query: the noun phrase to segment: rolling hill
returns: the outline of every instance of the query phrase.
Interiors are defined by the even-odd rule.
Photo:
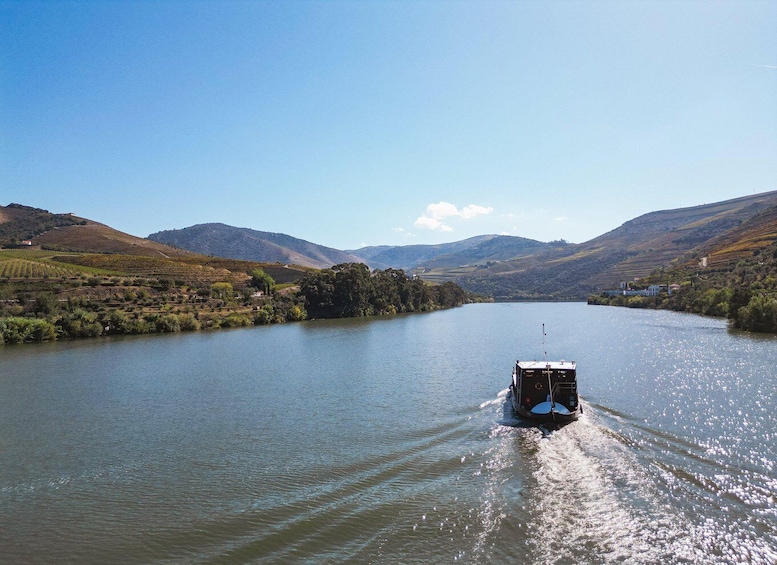
[[[668,268],[690,258],[713,253],[717,241],[719,256],[725,248],[748,254],[772,238],[775,230],[769,210],[777,204],[777,191],[773,191],[711,204],[649,213],[627,222],[618,228],[582,244],[569,245],[552,249],[540,248],[534,253],[489,264],[481,264],[467,270],[444,268],[433,269],[424,275],[439,280],[454,280],[468,290],[488,294],[499,299],[579,299],[620,282],[646,276],[657,269]]]
[[[16,204],[0,207],[0,247],[13,248],[0,253],[0,279],[31,281],[58,277],[105,276],[130,276],[172,281],[194,285],[205,285],[220,281],[245,283],[254,269],[261,268],[279,283],[290,283],[299,280],[307,270],[302,267],[266,262],[248,261],[206,256],[121,232],[101,223],[69,214],[53,214],[45,210]]]
[[[410,270],[427,280],[439,282],[454,281],[466,289],[505,300],[524,299],[578,299],[625,281],[646,276],[657,269],[669,268],[708,254],[710,264],[748,255],[759,246],[767,246],[776,230],[773,216],[767,211],[777,204],[777,191],[698,206],[653,212],[638,217],[609,232],[582,244],[569,244],[564,241],[545,243],[518,237],[500,236],[483,236],[436,246],[373,247],[350,251],[372,265]]]
[[[339,263],[364,262],[374,269],[401,268],[431,282],[454,281],[466,289],[502,300],[543,299],[582,299],[603,289],[662,270],[693,268],[704,256],[710,269],[731,269],[739,261],[748,260],[777,241],[777,190],[704,205],[647,213],[585,243],[571,244],[561,241],[546,243],[519,237],[484,235],[441,245],[377,246],[343,252],[286,235],[211,223],[155,233],[146,240],[125,234],[102,224],[70,214],[60,215],[18,205],[0,206],[0,245],[19,245],[21,238],[31,239],[34,245],[54,251],[101,254],[102,259],[91,258],[88,266],[110,270],[113,255],[146,257],[144,265],[124,269],[133,272],[155,266],[156,277],[164,260],[173,272],[180,272],[170,265],[195,264],[216,269],[235,270],[245,276],[259,262],[278,271],[270,276],[291,280],[300,275],[278,270],[287,265],[298,265],[297,269],[326,268]]]
[[[246,228],[239,228],[219,223],[207,223],[176,230],[161,231],[148,236],[149,240],[202,254],[228,258],[262,262],[285,263],[314,268],[323,268],[342,263],[363,262],[360,258],[342,251],[319,245],[283,234],[259,231]]]
[[[412,269],[443,256],[451,256],[465,252],[494,239],[500,236],[492,235],[482,235],[455,242],[433,245],[381,246],[364,247],[357,250],[348,250],[347,253],[357,256],[373,268],[379,268]]]

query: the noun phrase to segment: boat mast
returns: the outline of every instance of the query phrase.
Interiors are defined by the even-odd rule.
[[[555,422],[555,404],[553,396],[551,377],[552,372],[550,368],[550,365],[547,360],[547,355],[545,341],[546,334],[545,331],[545,325],[543,322],[542,326],[543,336],[543,358],[545,365],[545,373],[547,377],[548,381],[548,385],[549,395],[551,406],[551,414]]]

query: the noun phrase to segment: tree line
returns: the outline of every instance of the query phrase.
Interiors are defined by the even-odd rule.
[[[353,317],[410,312],[422,312],[458,306],[477,299],[455,283],[449,282],[439,285],[428,285],[418,278],[408,277],[403,270],[391,269],[370,271],[366,265],[359,263],[344,263],[325,270],[311,272],[305,275],[300,282],[300,294],[303,298],[308,317],[321,318]]]
[[[0,283],[0,344],[48,341],[71,338],[189,331],[231,327],[272,324],[326,317],[347,317],[429,311],[457,306],[476,299],[455,284],[429,285],[398,270],[371,271],[364,264],[342,264],[320,271],[311,271],[303,277],[298,286],[282,285],[281,291],[271,276],[260,269],[254,269],[246,285],[238,287],[229,282],[216,282],[207,287],[192,287],[167,280],[93,276],[82,280],[50,280]]]

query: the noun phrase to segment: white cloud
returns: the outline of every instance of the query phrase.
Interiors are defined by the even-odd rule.
[[[416,237],[414,233],[410,232],[405,229],[401,227],[393,227],[392,231],[399,234],[402,234],[404,238],[411,238]]]
[[[445,218],[459,215],[460,213],[455,205],[442,201],[436,204],[431,204],[427,207],[425,215],[431,218],[440,220]]]
[[[462,209],[461,214],[461,218],[467,219],[475,217],[479,215],[485,215],[489,214],[493,212],[493,208],[471,204]]]
[[[433,230],[448,231],[452,231],[452,228],[438,219],[434,217],[426,215],[422,215],[414,221],[414,225],[419,228]]]
[[[424,214],[419,217],[415,220],[414,224],[417,228],[450,232],[454,230],[447,222],[447,218],[453,218],[470,219],[480,215],[485,215],[493,212],[493,208],[472,204],[466,206],[461,210],[451,203],[441,201],[437,203],[428,205]]]

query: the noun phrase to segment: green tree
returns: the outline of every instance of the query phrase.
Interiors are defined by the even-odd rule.
[[[334,307],[341,317],[358,317],[372,314],[371,302],[373,298],[374,290],[368,267],[361,263],[346,263],[337,265],[331,269],[335,272]]]
[[[58,301],[55,295],[50,292],[45,292],[37,295],[33,305],[33,312],[37,314],[49,315],[55,312],[58,307]]]
[[[275,280],[261,269],[258,268],[252,271],[252,279],[249,285],[266,294],[271,294],[275,286]]]
[[[403,270],[387,269],[383,271],[375,271],[372,278],[374,287],[373,306],[377,313],[389,313],[393,314],[397,312],[405,311],[405,305],[403,299],[403,294],[407,296],[406,288],[408,283],[408,279]]]
[[[299,304],[295,304],[287,311],[286,316],[286,320],[291,321],[301,321],[306,319],[306,313],[303,307]]]
[[[352,317],[402,312],[425,311],[462,305],[469,296],[457,284],[450,282],[435,286],[429,286],[419,279],[409,279],[402,270],[390,269],[371,273],[366,265],[358,263],[339,264],[332,268],[306,274],[300,284],[300,293],[309,317]]]
[[[335,278],[335,273],[330,269],[325,269],[317,272],[315,271],[308,272],[303,278],[300,283],[300,293],[304,299],[305,307],[309,314],[314,317],[335,317],[334,304]]]
[[[211,285],[211,296],[225,300],[229,300],[233,298],[234,292],[233,285],[228,282],[216,282]]]
[[[777,332],[777,298],[771,297],[764,294],[753,296],[747,306],[742,307],[738,310],[734,325],[742,329],[755,332]]]

